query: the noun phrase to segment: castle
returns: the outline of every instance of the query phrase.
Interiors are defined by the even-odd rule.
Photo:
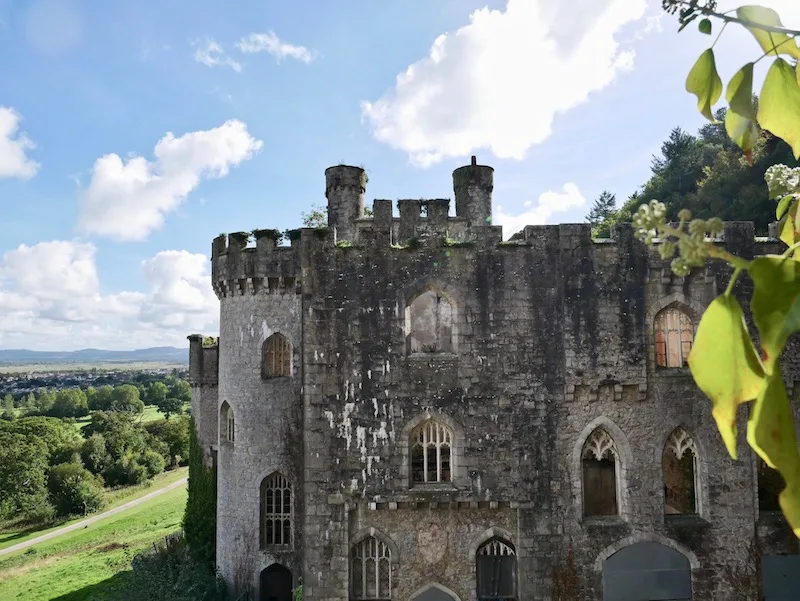
[[[593,240],[588,224],[528,226],[508,242],[491,222],[493,168],[473,163],[453,171],[455,217],[447,199],[398,200],[399,218],[390,200],[375,200],[371,214],[365,217],[366,174],[362,168],[340,165],[325,170],[328,227],[295,230],[284,247],[276,230],[241,232],[215,238],[212,245],[212,283],[220,302],[220,338],[211,345],[200,335],[189,336],[192,407],[198,439],[217,474],[217,567],[235,591],[253,590],[254,599],[288,601],[300,581],[305,600],[322,601],[591,601],[752,599],[763,581],[765,599],[778,599],[783,578],[800,574],[796,541],[777,508],[780,477],[757,460],[745,442],[743,409],[738,462],[728,456],[712,418],[710,402],[696,387],[685,364],[702,311],[727,285],[730,269],[719,261],[678,278],[655,250],[638,242],[629,223],[617,226],[611,239]],[[783,251],[777,238],[755,238],[752,222],[728,222],[723,237],[725,247],[744,257]],[[783,364],[790,395],[800,396],[800,352],[791,340]],[[749,281],[741,280],[734,290],[746,308]]]

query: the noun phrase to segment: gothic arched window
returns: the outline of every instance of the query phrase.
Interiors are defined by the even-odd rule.
[[[286,545],[291,544],[292,494],[290,481],[281,473],[275,472],[262,481],[260,489],[261,506],[260,510],[261,520],[261,546]]]
[[[686,366],[694,337],[694,326],[690,317],[675,306],[665,308],[657,314],[654,320],[654,336],[655,342],[656,364],[659,367],[673,368]]]
[[[618,454],[614,441],[605,429],[599,427],[592,432],[584,444],[582,454],[583,490],[583,516],[605,516],[618,514],[617,484]]]
[[[266,378],[283,377],[287,377],[292,375],[292,347],[288,339],[281,334],[275,333],[265,340],[262,347],[262,377]]]
[[[235,442],[235,426],[234,411],[226,400],[222,405],[220,411],[220,419],[219,423],[220,431],[220,437],[222,442],[233,443]]]
[[[392,593],[393,579],[391,559],[391,551],[388,545],[374,536],[368,536],[352,546],[350,554],[350,601],[391,601]]]
[[[411,453],[411,485],[418,484],[448,482],[452,482],[452,457],[453,433],[451,429],[433,420],[427,420],[412,430],[410,443]]]
[[[406,308],[406,335],[407,353],[454,353],[453,335],[454,317],[453,306],[445,296],[433,290],[427,290],[414,298]]]
[[[514,547],[511,543],[494,537],[482,545],[478,550],[476,556],[477,586],[477,593],[479,601],[491,601],[500,600],[509,601],[517,599],[517,559]]]
[[[697,514],[697,453],[693,440],[686,430],[679,427],[674,430],[667,441],[662,458],[664,485],[665,514]]]

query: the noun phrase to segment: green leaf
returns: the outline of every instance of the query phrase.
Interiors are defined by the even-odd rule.
[[[753,73],[754,63],[751,62],[746,64],[738,71],[734,75],[729,81],[726,92],[726,99],[728,102],[731,110],[741,116],[752,120],[756,120],[756,112],[753,100]]]
[[[727,110],[725,116],[725,126],[728,134],[732,141],[746,153],[752,150],[759,135],[759,131],[755,121],[739,114],[731,110]]]
[[[730,295],[720,295],[708,306],[699,323],[688,361],[690,370],[697,385],[712,401],[714,417],[730,455],[736,459],[737,417],[738,405],[755,399],[762,385],[764,372],[746,327],[742,310],[737,300]]]
[[[780,220],[783,216],[788,210],[793,200],[796,200],[795,195],[789,194],[780,199],[776,209],[776,219]]]
[[[792,409],[788,398],[779,364],[777,364],[774,373],[765,379],[765,383],[755,402],[748,424],[747,440],[750,445],[767,464],[781,473],[786,485],[778,498],[784,514],[796,535],[800,537],[800,457]]]
[[[780,225],[780,238],[787,246],[791,246],[800,241],[800,236],[794,226],[797,216],[798,204],[794,204],[790,206],[787,214]]]
[[[795,71],[784,59],[779,58],[774,61],[767,74],[760,94],[758,106],[758,121],[762,128],[781,138],[792,147],[795,158],[800,159],[800,88]]]
[[[699,32],[710,35],[712,32],[712,24],[709,18],[705,18],[699,22],[698,27]]]
[[[687,76],[686,83],[686,90],[698,97],[698,109],[709,121],[714,121],[711,109],[721,96],[723,87],[722,82],[717,72],[713,49],[709,48],[701,54]]]
[[[754,290],[751,302],[754,320],[759,331],[762,350],[761,356],[766,374],[774,373],[777,362],[789,336],[800,329],[800,261],[775,255],[767,255],[758,257],[752,261],[749,272],[754,284]]]
[[[757,27],[747,27],[757,40],[764,52],[776,57],[780,54],[786,54],[795,58],[800,58],[800,50],[794,40],[786,34],[769,32]],[[738,18],[751,23],[773,27],[783,27],[778,13],[772,9],[760,6],[743,6],[736,9]]]

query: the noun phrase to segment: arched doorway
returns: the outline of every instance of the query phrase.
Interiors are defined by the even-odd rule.
[[[435,584],[431,584],[418,591],[418,592],[411,596],[410,601],[459,601],[458,596],[449,589],[441,585]]]
[[[603,601],[692,601],[690,560],[676,550],[659,543],[647,541],[627,546],[607,558],[603,565]]]
[[[293,582],[292,573],[285,567],[279,564],[272,564],[261,572],[260,579],[260,601],[292,601],[292,594]]]

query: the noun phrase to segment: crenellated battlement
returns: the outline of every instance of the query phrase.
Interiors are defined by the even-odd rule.
[[[189,381],[191,386],[216,386],[218,382],[218,368],[219,364],[218,343],[218,338],[212,339],[199,334],[194,334],[187,337],[190,343],[189,356]]]
[[[219,235],[212,243],[212,287],[219,298],[249,293],[284,294],[294,294],[299,292],[298,272],[300,240],[301,236],[299,231],[290,233],[291,246],[278,246],[284,234],[276,230],[255,230],[252,235],[246,232]],[[247,246],[254,238],[255,246]]]
[[[649,270],[669,272],[669,261],[663,261],[655,248],[648,248],[635,238],[632,223],[617,224],[609,239],[592,239],[590,224],[528,225],[504,242],[502,226],[491,225],[491,198],[493,187],[493,168],[477,164],[474,156],[471,163],[452,172],[456,214],[451,216],[451,198],[397,199],[397,216],[393,211],[393,200],[374,199],[370,216],[364,214],[364,195],[368,179],[363,168],[343,165],[328,168],[325,173],[328,208],[328,226],[321,228],[303,228],[285,233],[275,229],[263,229],[219,235],[212,243],[212,286],[219,298],[250,294],[299,294],[301,290],[301,265],[305,259],[314,261],[315,252],[323,248],[332,253],[362,251],[366,253],[421,250],[428,253],[437,249],[519,252],[551,257],[569,255],[582,261],[594,256],[605,265],[638,255],[646,256]],[[782,244],[778,239],[776,223],[770,227],[770,237],[755,237],[753,222],[725,222],[723,236],[717,241],[741,256],[777,252]],[[593,253],[575,252],[578,247],[593,247]],[[290,243],[287,247],[281,244],[287,233]]]

